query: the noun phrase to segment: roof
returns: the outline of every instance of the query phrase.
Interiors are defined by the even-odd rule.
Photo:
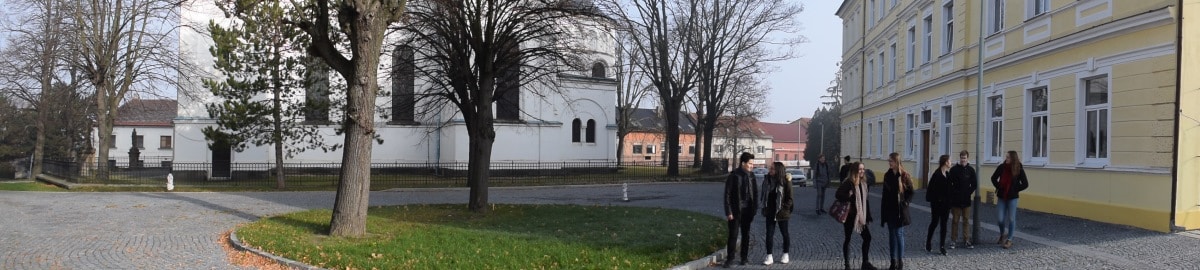
[[[714,131],[714,136],[723,137],[735,137],[764,139],[768,139],[772,138],[770,134],[766,132],[762,122],[757,121],[757,119],[745,119],[737,123],[737,128],[732,128],[727,123],[734,120],[735,118],[727,116],[722,116],[717,118],[717,127]],[[738,134],[729,135],[729,132],[737,132]]]
[[[630,130],[633,131],[660,132],[664,132],[665,120],[657,109],[634,108],[630,116]],[[692,117],[685,113],[680,112],[679,124],[680,134],[686,134],[695,133],[695,123]]]
[[[798,143],[804,140],[806,136],[800,136],[804,132],[803,128],[800,124],[800,121],[794,121],[791,123],[763,123],[761,124],[764,131],[772,137],[774,142],[794,142]]]
[[[114,126],[163,126],[170,127],[177,114],[177,101],[166,99],[136,99],[125,102],[118,110],[118,115],[114,122]]]

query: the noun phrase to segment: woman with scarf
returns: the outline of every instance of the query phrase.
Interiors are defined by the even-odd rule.
[[[868,203],[868,188],[865,179],[865,166],[861,163],[856,162],[852,164],[852,168],[857,168],[856,172],[851,173],[849,177],[839,187],[835,196],[837,200],[849,204],[849,209],[846,219],[843,224],[844,230],[843,253],[845,269],[850,269],[849,258],[849,247],[852,233],[859,233],[863,241],[862,246],[862,264],[861,269],[868,270],[872,270],[876,269],[869,261],[869,256],[871,237],[868,226],[873,220],[870,215]]]
[[[762,213],[765,219],[766,233],[765,245],[766,257],[763,264],[770,265],[774,263],[772,253],[775,227],[778,226],[783,240],[782,250],[783,254],[779,261],[782,265],[789,263],[790,235],[788,228],[788,221],[794,206],[793,191],[790,179],[786,179],[786,166],[781,162],[774,162],[770,168],[769,173],[764,177],[762,186],[763,190]]]
[[[1008,151],[1004,163],[997,167],[995,171],[991,177],[991,181],[996,190],[1000,237],[997,243],[1002,245],[1006,250],[1012,246],[1012,238],[1015,233],[1016,223],[1016,215],[1018,204],[1019,192],[1028,188],[1028,181],[1019,157],[1016,151]]]

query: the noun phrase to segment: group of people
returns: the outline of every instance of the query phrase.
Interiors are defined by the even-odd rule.
[[[740,168],[730,173],[725,185],[724,208],[728,223],[727,258],[722,266],[730,268],[735,260],[734,251],[739,250],[742,266],[748,262],[750,225],[759,209],[766,220],[766,256],[763,265],[774,264],[773,247],[774,231],[778,226],[783,240],[782,254],[778,263],[789,263],[790,236],[787,223],[794,206],[793,191],[784,166],[781,162],[773,162],[760,187],[752,172],[754,155],[743,152],[739,158]],[[934,252],[932,242],[935,230],[940,229],[937,253],[947,255],[946,228],[950,224],[950,249],[954,249],[960,241],[967,249],[975,246],[970,240],[969,217],[972,197],[978,182],[975,169],[969,162],[969,151],[960,151],[958,163],[951,164],[949,155],[940,155],[937,168],[929,174],[925,200],[930,204],[932,219],[929,223],[925,246],[926,252]],[[909,206],[914,196],[914,187],[911,174],[904,168],[897,153],[890,153],[888,160],[889,169],[884,175],[880,207],[880,226],[888,229],[890,269],[904,269],[905,227],[911,224]],[[848,206],[843,223],[844,235],[842,249],[845,269],[850,269],[849,250],[852,234],[859,234],[862,239],[861,251],[862,257],[861,269],[878,269],[870,263],[869,252],[872,237],[868,226],[874,222],[869,209],[867,170],[861,162],[851,162],[851,157],[846,155],[844,164],[837,175],[842,180],[835,194],[836,201]],[[1019,193],[1029,187],[1018,153],[1008,150],[1004,160],[990,177],[996,192],[1000,237],[996,243],[1006,249],[1011,247],[1016,225],[1016,212]],[[814,186],[817,190],[816,203],[818,215],[828,213],[824,210],[826,189],[834,173],[822,154],[812,167]],[[740,247],[735,247],[740,233],[741,240]]]

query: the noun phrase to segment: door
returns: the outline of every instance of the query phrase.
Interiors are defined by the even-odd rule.
[[[224,140],[215,140],[210,147],[210,150],[212,154],[212,167],[211,178],[226,178],[230,177],[231,157],[231,146]]]
[[[921,130],[921,142],[920,155],[917,162],[919,169],[919,173],[916,177],[920,181],[920,186],[924,187],[927,186],[929,171],[930,149],[929,145],[930,143],[930,130]]]

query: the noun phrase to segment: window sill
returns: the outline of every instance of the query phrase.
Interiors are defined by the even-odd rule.
[[[1022,22],[1027,23],[1034,20],[1040,19],[1046,16],[1050,13],[1048,12],[1041,12],[1043,13],[1036,14],[1027,18]]]
[[[385,124],[387,125],[400,126],[414,126],[421,125],[421,122],[403,120],[401,121],[389,121]]]
[[[1099,161],[1085,161],[1085,162],[1077,164],[1076,164],[1075,168],[1080,169],[1104,169],[1109,165],[1107,162]]]
[[[158,150],[171,150],[174,148],[167,147],[165,148],[158,148]]]
[[[986,165],[990,165],[999,164],[1003,163],[1004,159],[1001,157],[988,157],[984,160],[984,164]]]
[[[1048,162],[1044,160],[1031,160],[1021,165],[1025,166],[1038,167],[1043,167],[1047,166]]]

